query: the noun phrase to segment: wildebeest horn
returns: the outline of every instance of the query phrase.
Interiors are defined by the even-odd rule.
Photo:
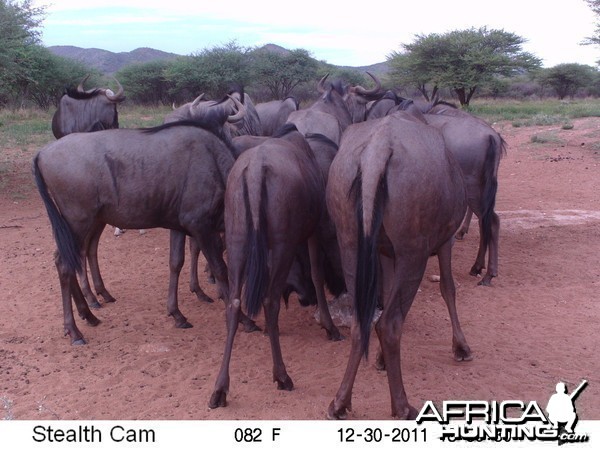
[[[246,110],[245,106],[236,98],[233,96],[228,94],[227,96],[233,101],[237,108],[238,112],[235,114],[228,117],[227,121],[231,123],[237,122],[239,121],[245,116]]]
[[[324,93],[325,91],[325,89],[324,84],[329,75],[329,73],[328,73],[323,77],[322,77],[317,86],[318,92],[320,93]]]
[[[199,103],[203,100],[205,93],[202,93],[193,101],[191,106],[194,107],[198,106]]]
[[[381,88],[381,83],[378,78],[369,72],[365,72],[373,79],[376,85],[374,88],[368,90],[360,86],[356,86],[355,88],[355,92],[362,95],[372,95],[378,93]]]
[[[82,80],[77,87],[77,91],[81,93],[83,93],[85,92],[84,88],[84,84],[90,76],[90,74],[87,74]]]
[[[122,86],[116,78],[113,78],[117,84],[118,85],[118,89],[117,93],[113,94],[111,93],[113,92],[107,89],[105,92],[107,99],[111,101],[116,102],[120,101],[124,99],[124,90]]]

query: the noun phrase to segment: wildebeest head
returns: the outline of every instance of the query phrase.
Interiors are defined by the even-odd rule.
[[[85,91],[83,85],[90,75],[87,75],[79,84],[76,89],[68,88],[61,98],[57,109],[52,120],[52,129],[54,136],[58,139],[69,134],[77,132],[90,132],[119,127],[118,121],[117,104],[125,100],[124,90],[120,83],[115,78],[118,88],[116,93],[107,88],[96,88]]]
[[[227,129],[231,136],[249,135],[260,136],[262,132],[259,118],[253,103],[248,94],[244,93],[243,88],[236,88],[231,90],[220,101],[208,100],[204,98],[204,94],[199,95],[194,101],[187,103],[176,109],[165,117],[164,123],[172,122],[180,120],[201,120],[207,113],[211,109],[221,109],[226,113],[235,116],[239,108],[234,101],[234,97],[240,103],[244,105],[244,113],[237,121],[229,120]]]

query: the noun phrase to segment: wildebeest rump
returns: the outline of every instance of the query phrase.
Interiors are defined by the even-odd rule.
[[[119,128],[118,119],[117,104],[125,100],[124,89],[115,78],[119,88],[116,94],[105,88],[98,88],[85,91],[83,85],[89,76],[88,74],[76,89],[67,89],[65,93],[61,98],[57,109],[52,118],[52,129],[54,136],[58,139],[75,132],[90,132],[108,129]]]
[[[228,269],[230,285],[230,299],[226,307],[227,338],[223,360],[209,404],[211,408],[226,406],[226,398],[230,385],[229,365],[241,307],[242,289],[245,284],[244,297],[247,312],[250,317],[255,316],[263,305],[270,340],[273,360],[273,378],[279,389],[292,390],[293,383],[285,368],[279,342],[278,316],[280,307],[280,299],[298,246],[308,241],[311,266],[311,275],[316,290],[322,323],[330,339],[340,339],[340,334],[330,318],[324,293],[321,249],[319,245],[319,225],[324,213],[324,179],[312,149],[299,131],[291,131],[278,138],[273,138],[242,153],[235,163],[229,175],[225,197],[225,233],[228,255]]]
[[[351,407],[352,388],[361,358],[367,353],[373,314],[379,303],[384,309],[375,327],[385,361],[391,397],[392,415],[402,419],[416,417],[416,410],[409,404],[403,385],[400,366],[400,341],[403,324],[423,276],[429,256],[436,253],[440,264],[441,281],[440,288],[449,311],[452,324],[454,357],[458,360],[471,359],[471,353],[460,327],[455,305],[455,287],[451,271],[451,251],[454,233],[458,229],[466,209],[466,199],[460,167],[445,147],[443,138],[438,131],[403,112],[397,112],[384,118],[350,126],[345,132],[338,152],[331,166],[327,188],[327,206],[336,228],[348,293],[354,300],[355,320],[352,327],[352,347],[346,371],[340,387],[328,410],[329,418],[344,418]]]
[[[222,257],[219,234],[222,229],[223,199],[226,179],[234,161],[230,143],[221,131],[227,115],[211,115],[202,124],[188,122],[164,125],[152,130],[117,129],[85,134],[73,134],[46,146],[34,157],[33,166],[37,185],[48,212],[58,249],[56,260],[63,302],[65,334],[70,335],[73,344],[86,343],[73,318],[71,300],[72,294],[81,315],[91,323],[95,320],[87,305],[78,294],[76,275],[85,280],[85,257],[91,241],[97,241],[106,224],[127,228],[144,228],[163,227],[171,230],[170,274],[168,311],[175,319],[179,327],[188,323],[177,307],[177,282],[183,262],[185,235],[189,235],[198,242],[203,250],[223,296],[227,297],[228,287],[225,264]]]

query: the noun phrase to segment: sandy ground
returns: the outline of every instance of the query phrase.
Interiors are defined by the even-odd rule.
[[[292,392],[278,391],[271,380],[271,360],[268,339],[263,333],[237,334],[231,369],[231,388],[228,407],[210,411],[207,406],[224,349],[224,305],[199,303],[187,288],[188,260],[180,284],[180,308],[195,327],[178,330],[165,310],[168,279],[168,231],[156,229],[143,235],[131,230],[117,239],[107,228],[100,243],[100,263],[107,286],[118,301],[95,312],[103,322],[94,329],[78,321],[89,345],[74,348],[62,334],[62,310],[57,276],[53,262],[54,243],[44,208],[31,183],[28,156],[1,175],[0,210],[0,419],[322,419],[339,385],[346,364],[350,341],[330,342],[315,321],[312,308],[302,308],[294,298],[280,317],[281,340],[285,362],[296,387]],[[575,402],[580,419],[600,419],[600,360],[598,353],[600,322],[600,118],[575,120],[573,130],[562,130],[559,126],[514,128],[509,122],[494,125],[508,142],[508,153],[501,163],[497,209],[501,219],[499,276],[490,287],[481,287],[468,273],[477,252],[478,232],[473,226],[465,240],[455,245],[453,266],[457,285],[457,300],[462,327],[475,356],[472,362],[458,363],[452,359],[450,322],[437,283],[424,280],[408,318],[403,337],[402,361],[405,386],[411,403],[419,409],[426,400],[534,400],[545,406],[559,380],[572,389],[584,378],[590,384]],[[389,419],[390,406],[386,375],[375,370],[373,356],[361,365],[354,390],[352,419]],[[531,143],[531,136],[542,133],[554,136],[550,143]],[[425,277],[436,273],[437,261],[432,258]],[[202,277],[203,287],[214,297],[215,289]]]

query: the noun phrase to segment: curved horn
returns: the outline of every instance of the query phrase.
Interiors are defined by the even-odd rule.
[[[90,74],[87,74],[82,80],[77,87],[77,92],[83,93],[85,92],[84,88],[84,84],[90,76]]]
[[[118,86],[118,90],[117,93],[113,94],[109,94],[110,90],[106,90],[105,93],[106,96],[110,101],[117,102],[124,100],[124,90],[122,86],[115,77],[114,79]]]
[[[320,93],[324,93],[325,91],[325,89],[324,84],[329,75],[329,73],[328,73],[323,77],[322,77],[317,86],[318,92]]]
[[[233,101],[237,108],[238,112],[235,114],[228,117],[227,121],[231,123],[237,122],[241,120],[245,115],[246,113],[246,109],[244,105],[237,99],[233,96],[229,95],[227,96]]]
[[[199,103],[203,100],[205,93],[202,93],[193,101],[191,106],[194,107],[198,106]]]
[[[381,88],[381,83],[378,78],[369,72],[365,72],[373,79],[376,85],[374,88],[370,89],[366,89],[360,86],[356,86],[355,88],[355,92],[362,95],[371,95],[375,94],[379,92]]]

